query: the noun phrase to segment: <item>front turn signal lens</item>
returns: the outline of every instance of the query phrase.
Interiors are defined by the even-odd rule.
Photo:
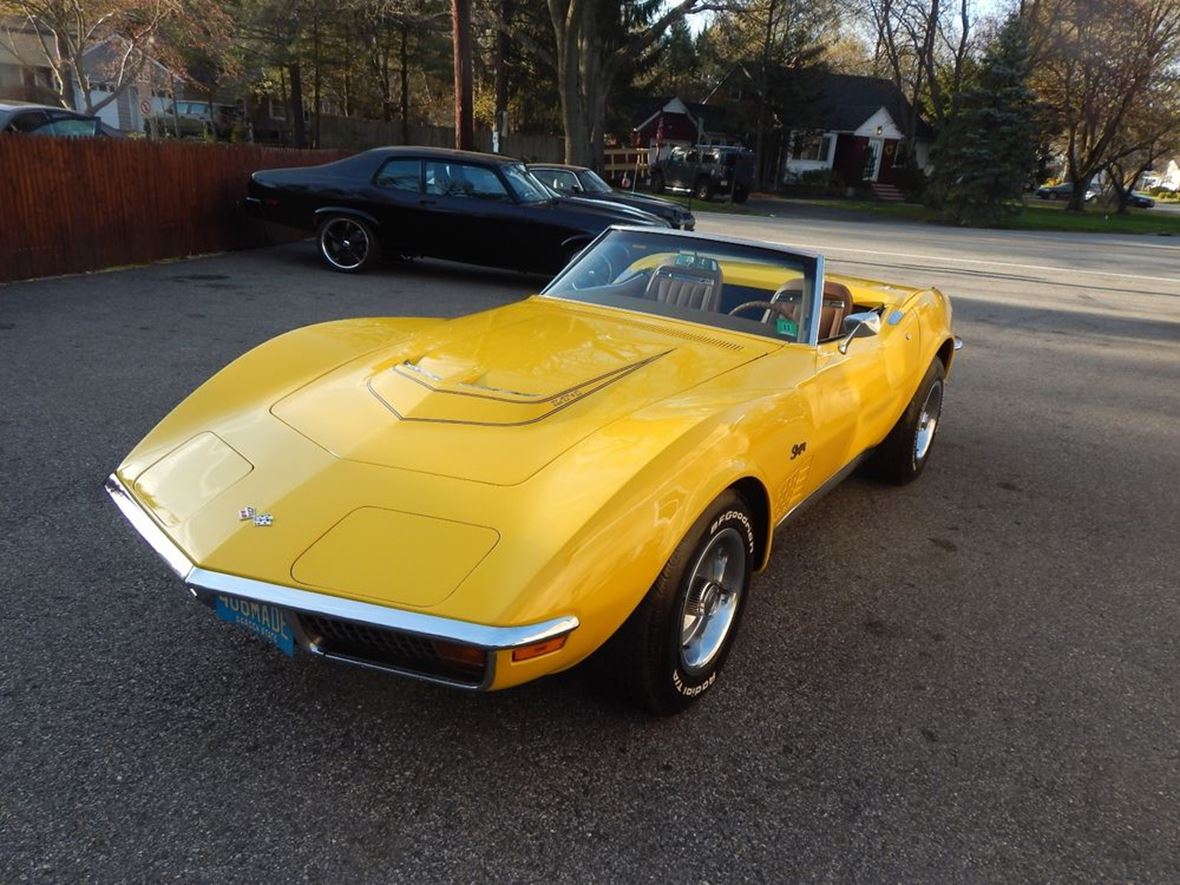
[[[516,648],[512,651],[512,661],[517,662],[528,660],[560,650],[565,645],[567,634]]]
[[[451,662],[479,667],[484,667],[488,655],[484,649],[463,644],[440,641],[434,641],[434,647],[440,658]]]

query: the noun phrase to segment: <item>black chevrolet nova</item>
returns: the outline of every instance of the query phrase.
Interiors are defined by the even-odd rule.
[[[520,161],[496,155],[421,147],[383,147],[320,166],[258,171],[251,176],[246,204],[252,212],[272,221],[315,232],[320,255],[333,270],[356,273],[372,265],[382,254],[411,257],[424,256],[539,273],[554,273],[604,229],[613,224],[668,226],[660,218],[625,207],[595,204],[558,197],[538,183]]]
[[[576,195],[582,199],[621,204],[659,216],[673,227],[692,231],[695,227],[695,218],[690,210],[673,200],[625,190],[615,190],[595,172],[587,167],[550,163],[532,163],[527,168],[548,188],[559,194]]]

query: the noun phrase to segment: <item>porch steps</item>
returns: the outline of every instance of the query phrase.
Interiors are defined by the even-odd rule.
[[[871,188],[876,199],[889,202],[904,202],[905,199],[902,193],[893,185],[873,182]]]

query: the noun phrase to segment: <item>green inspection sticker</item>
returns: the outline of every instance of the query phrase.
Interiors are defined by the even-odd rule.
[[[795,321],[779,316],[776,321],[776,333],[781,336],[795,338],[798,333],[798,325]]]

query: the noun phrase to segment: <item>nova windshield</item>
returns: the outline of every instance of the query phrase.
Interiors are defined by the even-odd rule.
[[[522,165],[506,165],[501,168],[518,200],[522,203],[536,203],[547,202],[553,198],[552,193],[546,188]]]
[[[608,194],[613,193],[612,187],[592,170],[586,170],[579,173],[579,176],[584,189],[588,193]]]
[[[803,343],[813,342],[816,282],[822,271],[818,257],[759,246],[674,234],[629,230],[610,230],[593,243],[541,293],[547,296],[604,305],[682,319],[711,326],[767,336],[784,342]]]

